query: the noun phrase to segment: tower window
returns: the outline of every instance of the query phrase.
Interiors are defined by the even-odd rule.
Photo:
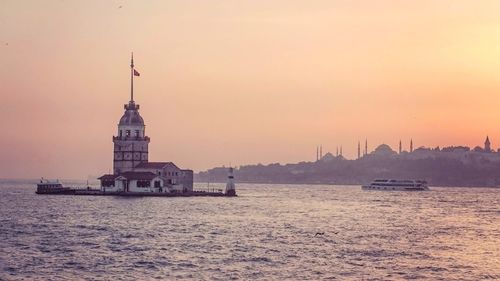
[[[126,130],[126,137],[130,137],[131,131],[130,130]]]
[[[122,137],[123,135],[123,131],[121,129],[119,132],[119,136]]]
[[[139,137],[140,133],[140,131],[139,130],[135,130],[135,137]]]

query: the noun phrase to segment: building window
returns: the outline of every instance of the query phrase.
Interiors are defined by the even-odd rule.
[[[156,188],[160,188],[161,186],[161,181],[158,180],[154,182],[154,187]]]
[[[101,184],[103,188],[104,187],[114,187],[115,185],[115,181],[113,180],[103,180]]]
[[[150,187],[150,181],[146,180],[137,180],[137,187],[141,187],[145,188]]]
[[[122,137],[123,135],[123,131],[121,130],[119,130],[119,137]]]
[[[140,135],[140,131],[139,130],[135,130],[135,137],[139,137]]]
[[[130,130],[126,130],[126,137],[130,137],[131,131]]]

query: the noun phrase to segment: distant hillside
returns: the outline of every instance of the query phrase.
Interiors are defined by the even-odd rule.
[[[385,146],[357,160],[348,160],[340,156],[325,155],[322,159],[314,162],[304,162],[293,164],[246,165],[235,169],[235,177],[237,182],[257,183],[321,184],[365,184],[377,178],[394,178],[423,179],[428,181],[431,186],[500,186],[500,153],[494,152],[484,152],[457,150],[444,150],[420,148],[411,153],[405,152],[398,154]],[[195,174],[195,180],[199,182],[225,182],[227,175],[227,168],[219,167]]]

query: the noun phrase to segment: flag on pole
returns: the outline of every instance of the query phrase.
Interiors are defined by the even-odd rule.
[[[140,73],[134,69],[133,72],[134,70],[134,76],[140,76]]]

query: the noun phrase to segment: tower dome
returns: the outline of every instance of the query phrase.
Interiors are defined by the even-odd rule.
[[[144,126],[144,121],[142,117],[140,115],[138,109],[139,109],[139,105],[135,105],[135,103],[131,102],[129,104],[124,106],[125,107],[125,111],[119,122],[119,126],[126,125],[130,126],[131,125],[135,125]]]

